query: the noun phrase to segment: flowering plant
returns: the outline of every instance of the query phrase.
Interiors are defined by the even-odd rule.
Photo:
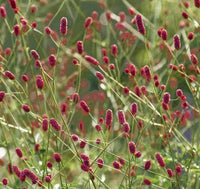
[[[42,0],[36,1],[26,1],[9,0],[1,3],[0,10],[1,19],[0,48],[0,145],[1,187],[9,188],[98,188],[199,188],[199,158],[200,152],[198,135],[200,131],[199,122],[200,74],[198,41],[200,28],[198,20],[200,4],[199,0],[189,1],[185,0],[174,2],[156,0],[152,1],[133,2],[129,0],[121,0],[120,5],[113,0],[77,1],[69,0],[63,1],[59,0],[55,1]]]

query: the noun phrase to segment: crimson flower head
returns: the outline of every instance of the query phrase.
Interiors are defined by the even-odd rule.
[[[22,109],[26,112],[30,112],[30,107],[27,105],[22,105]]]
[[[2,18],[6,18],[7,16],[6,10],[4,6],[0,6],[0,14]]]
[[[133,102],[135,103],[132,103],[131,107],[131,111],[132,115],[136,116],[135,115],[137,114],[138,108],[137,103]]]
[[[6,71],[4,72],[5,76],[7,76],[10,80],[14,80],[15,79],[15,75],[11,72],[10,71]]]
[[[195,54],[191,54],[190,57],[192,64],[196,65],[197,63],[198,65],[198,59]]]
[[[85,21],[84,26],[86,28],[90,27],[93,21],[94,20],[90,17],[87,17]]]
[[[50,123],[54,130],[59,131],[61,130],[61,127],[59,123],[53,118],[51,118],[50,121]]]
[[[170,95],[167,91],[165,94],[164,92],[163,98],[163,102],[167,104],[170,102]]]
[[[113,167],[116,169],[120,169],[120,167],[121,167],[119,162],[115,161],[113,163]]]
[[[109,109],[106,111],[106,115],[105,122],[107,126],[111,127],[113,119],[113,114],[111,109]]]
[[[149,160],[147,161],[146,161],[144,166],[145,170],[149,170],[151,166],[151,161]]]
[[[10,5],[11,9],[13,9],[15,13],[18,13],[19,10],[17,6],[16,0],[8,0],[8,1]]]
[[[3,101],[3,100],[5,96],[5,92],[4,91],[0,91],[0,102]]]
[[[90,109],[86,102],[83,100],[81,100],[80,103],[81,108],[87,113],[91,112],[90,111]]]
[[[173,177],[173,171],[171,169],[167,169],[167,171],[169,178]]]
[[[143,23],[142,16],[139,14],[137,14],[136,17],[136,23],[138,31],[143,35],[146,33],[145,27]]]
[[[42,129],[43,131],[47,131],[49,127],[49,125],[47,124],[49,124],[47,119],[45,117],[42,122]]]
[[[30,53],[33,58],[33,59],[37,60],[41,58],[40,57],[36,50],[31,50]]]
[[[111,53],[115,58],[117,55],[118,49],[116,44],[112,44],[114,45],[111,45]]]
[[[167,40],[168,36],[167,30],[163,29],[162,29],[161,33],[161,37],[163,40]]]
[[[83,52],[83,42],[81,41],[77,41],[77,50],[79,54],[82,54]]]
[[[176,50],[179,50],[181,46],[180,38],[179,35],[175,35],[174,38],[174,46]]]
[[[198,0],[194,0],[194,4],[198,9],[200,6],[200,1]]]
[[[67,30],[68,22],[66,17],[62,17],[60,21],[60,32],[62,35],[66,35],[67,34]]]
[[[58,163],[62,161],[62,159],[59,153],[54,153],[54,158],[57,163],[58,161]]]
[[[23,154],[20,148],[16,148],[15,150],[18,157],[20,158],[24,155]]]
[[[175,169],[178,176],[181,176],[182,169],[180,165],[177,165]]]
[[[4,177],[2,180],[2,184],[5,185],[9,184],[8,183],[8,179]]]
[[[49,57],[49,65],[52,67],[56,65],[56,58],[52,53]]]
[[[132,141],[130,142],[129,143],[129,150],[131,154],[134,154],[136,151],[136,146],[134,142]]]
[[[97,164],[99,168],[103,168],[104,162],[102,158],[100,158],[97,160]]]
[[[36,78],[36,85],[38,89],[43,89],[44,85],[44,83],[43,79],[41,75],[37,75]]]
[[[85,60],[94,65],[94,66],[98,66],[99,64],[99,62],[94,58],[88,55],[85,55]]]
[[[96,76],[99,80],[103,80],[104,79],[104,75],[100,72],[96,72]]]
[[[143,183],[146,185],[151,185],[153,183],[148,179],[143,179]]]
[[[165,163],[162,156],[158,153],[155,154],[156,159],[160,166],[161,167],[165,167]]]
[[[119,110],[118,113],[118,120],[120,124],[124,124],[126,120],[125,121],[125,116],[123,110]]]

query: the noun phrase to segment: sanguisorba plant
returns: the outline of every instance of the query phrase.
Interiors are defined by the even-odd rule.
[[[200,98],[200,87],[199,42],[200,36],[199,14],[200,0],[189,1],[183,0],[177,1],[145,0],[141,1],[121,0],[58,0],[54,1],[48,0],[1,0],[0,11],[0,161],[1,188],[55,188],[125,188],[200,188],[200,148],[199,144],[200,124],[199,112]]]

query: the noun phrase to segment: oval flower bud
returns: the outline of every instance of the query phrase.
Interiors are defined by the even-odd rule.
[[[134,142],[132,141],[130,142],[129,143],[129,150],[131,154],[134,154],[136,151],[136,146]]]
[[[67,28],[68,22],[66,17],[62,17],[60,21],[60,32],[62,35],[66,35],[67,33]]]
[[[140,14],[137,14],[136,17],[136,23],[138,31],[139,31],[143,36],[146,32],[143,22],[142,17]]]
[[[86,102],[83,100],[81,100],[80,103],[81,108],[87,113],[91,112],[90,111],[90,109]]]

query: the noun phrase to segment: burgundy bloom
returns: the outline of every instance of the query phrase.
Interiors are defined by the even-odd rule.
[[[58,161],[58,163],[62,161],[62,159],[59,153],[54,153],[54,158],[57,163]]]
[[[149,170],[151,166],[151,161],[149,160],[145,162],[144,168],[145,170]]]
[[[87,28],[91,26],[92,22],[93,21],[91,17],[87,17],[84,24],[84,27]]]
[[[47,131],[49,126],[48,123],[48,121],[45,117],[42,122],[42,127],[43,131]]]
[[[20,172],[21,172],[17,166],[13,165],[12,168],[13,172],[17,175],[16,176],[20,177]]]
[[[53,167],[53,163],[49,161],[47,163],[47,167],[51,169]]]
[[[64,101],[61,105],[61,112],[62,114],[66,114],[67,110],[67,105],[68,107],[67,103],[64,103]]]
[[[97,160],[97,164],[99,168],[103,168],[104,162],[102,158],[100,158]]]
[[[170,102],[170,95],[167,91],[165,94],[164,92],[163,98],[163,102],[167,104]]]
[[[143,35],[146,33],[142,18],[143,17],[139,14],[137,14],[136,17],[136,23],[138,31]]]
[[[91,112],[90,111],[90,109],[86,102],[83,100],[81,100],[80,103],[81,108],[87,113]]]
[[[22,75],[22,79],[24,82],[28,82],[29,80],[28,76],[26,75]]]
[[[105,122],[108,127],[109,125],[109,129],[111,127],[113,119],[113,114],[111,109],[109,109],[106,111],[106,115]]]
[[[180,165],[177,165],[175,169],[178,176],[181,176],[182,169]]]
[[[133,102],[135,103],[132,103],[131,107],[131,111],[132,115],[136,116],[135,115],[137,114],[138,108],[137,103]]]
[[[176,50],[179,50],[181,46],[180,38],[179,35],[174,35],[174,46]]]
[[[125,121],[125,116],[123,110],[119,110],[118,113],[118,120],[120,124],[124,124],[126,120]]]
[[[97,131],[101,131],[102,130],[101,126],[97,124],[96,126],[95,124],[95,128]]]
[[[186,19],[190,16],[185,12],[182,12],[182,16],[185,20]]]
[[[41,75],[37,75],[36,78],[36,85],[38,89],[43,89],[44,85],[44,83],[43,79]]]
[[[55,55],[51,54],[49,57],[49,65],[52,67],[56,65],[56,59]]]
[[[161,167],[165,167],[165,163],[162,156],[158,153],[156,153],[155,156],[157,160],[157,161]]]
[[[49,27],[45,27],[45,32],[48,36],[49,35],[53,32],[52,31]]]
[[[41,58],[40,57],[36,50],[31,50],[30,53],[33,59],[37,60]]]
[[[67,33],[67,28],[68,22],[66,17],[62,17],[60,21],[60,32],[62,35],[66,35]]]
[[[113,163],[113,167],[116,169],[120,169],[120,165],[119,162],[115,161]]]
[[[163,40],[167,40],[168,36],[167,31],[168,30],[162,29],[161,33],[161,37]]]
[[[17,156],[21,158],[23,155],[23,154],[20,148],[17,148],[15,149]]]
[[[184,94],[183,93],[181,89],[177,89],[176,91],[176,95],[179,97],[180,97]]]
[[[14,32],[15,36],[19,36],[21,34],[20,27],[17,23],[15,26],[14,24]]]
[[[71,137],[73,141],[78,141],[79,139],[79,138],[76,134],[72,134]]]
[[[194,0],[194,4],[198,9],[200,6],[200,0]]]
[[[118,49],[116,44],[113,44],[111,47],[111,53],[115,58],[117,55]]]
[[[40,150],[40,145],[41,144],[37,143],[36,142],[34,150],[36,151],[36,152]]]
[[[8,183],[8,179],[4,177],[2,180],[2,184],[5,185],[9,184]]]
[[[28,178],[32,180],[33,183],[37,181],[38,180],[38,176],[33,172],[28,169],[25,169],[22,171],[23,175],[27,176]]]
[[[25,112],[30,112],[30,107],[27,105],[23,105],[22,108]]]
[[[56,131],[60,131],[61,129],[61,127],[59,123],[53,118],[51,118],[50,121],[50,123],[54,130],[55,129]]]
[[[4,6],[1,6],[0,9],[0,13],[2,18],[6,18],[7,16],[6,10]]]
[[[2,102],[3,101],[5,96],[5,92],[4,91],[0,91],[0,102]]]
[[[90,171],[89,170],[89,167],[87,165],[83,164],[82,163],[81,168],[82,170],[86,172]]]
[[[86,55],[85,56],[85,60],[94,65],[97,66],[99,65],[99,62],[94,58],[90,56]]]
[[[79,94],[78,93],[74,93],[72,99],[73,97],[73,102],[76,103],[80,102],[79,101]]]
[[[198,64],[198,59],[195,54],[191,54],[190,58],[192,63],[195,65]]]
[[[96,72],[96,76],[99,80],[103,80],[104,79],[104,75],[100,72]]]
[[[77,41],[77,50],[79,54],[82,54],[83,52],[83,42],[81,41]]]
[[[146,185],[151,185],[152,182],[148,179],[143,179],[143,183]]]
[[[142,154],[141,153],[140,151],[139,151],[135,153],[135,157],[138,158],[140,158]]]
[[[123,131],[127,133],[130,131],[130,127],[128,123],[126,122],[124,123],[123,124]]]
[[[194,33],[192,32],[190,32],[187,37],[188,37],[189,40],[192,40],[194,37]]]
[[[51,177],[49,176],[45,176],[45,182],[50,183],[51,179]]]
[[[167,169],[167,171],[169,178],[173,177],[173,171],[171,169]]]
[[[81,153],[83,154],[80,154],[80,158],[84,161],[89,161],[89,156],[85,154]]]
[[[16,14],[18,12],[18,8],[17,5],[16,0],[8,0],[11,8],[13,9]]]
[[[15,75],[11,72],[10,71],[6,71],[4,72],[5,76],[7,76],[10,80],[14,80],[15,79]]]
[[[136,151],[136,146],[134,142],[132,141],[130,142],[129,143],[129,150],[131,154],[134,154]]]
[[[85,140],[80,141],[79,146],[81,148],[85,148],[85,147],[87,143],[85,142],[88,142],[84,139]]]

